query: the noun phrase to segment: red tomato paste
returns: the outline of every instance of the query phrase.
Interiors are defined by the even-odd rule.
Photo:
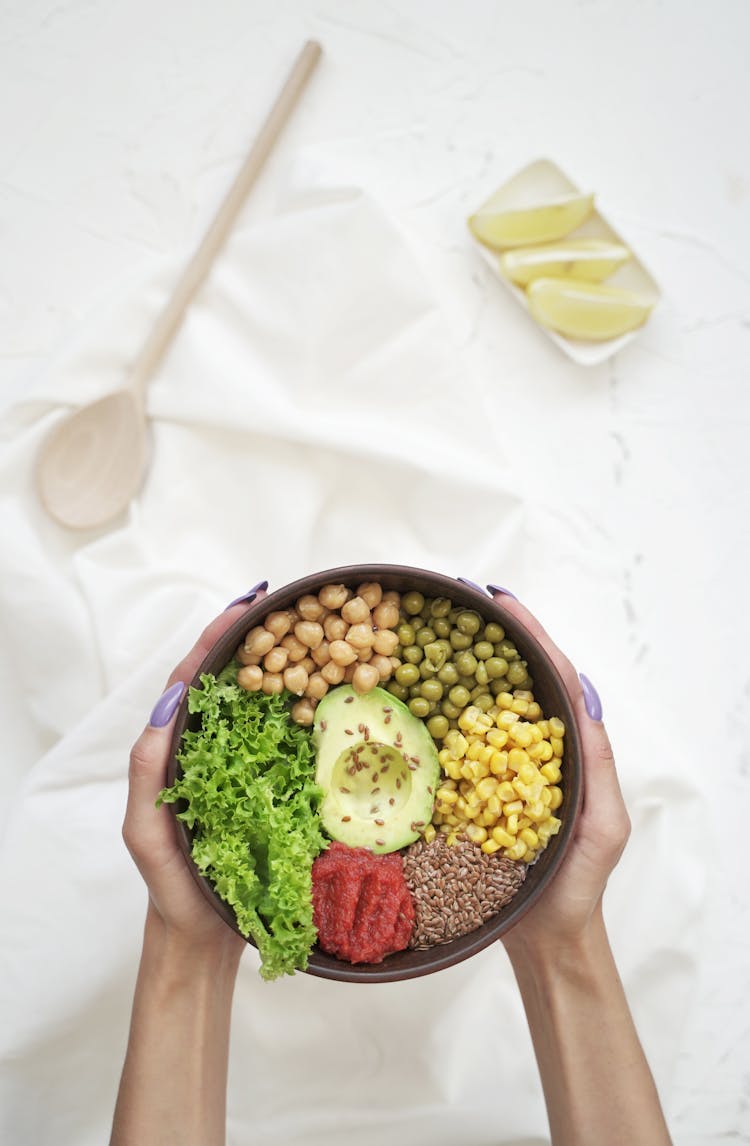
[[[313,920],[318,932],[318,943],[323,950],[351,963],[379,963],[386,956],[407,947],[415,919],[414,906],[404,878],[402,859],[399,853],[375,854],[364,848],[351,848],[339,842],[334,842],[314,860],[312,870],[313,892]]]

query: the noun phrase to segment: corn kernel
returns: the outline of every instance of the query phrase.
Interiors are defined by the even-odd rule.
[[[518,817],[517,812],[505,817],[506,821],[506,829],[509,834],[514,837],[517,835],[518,829]]]
[[[449,750],[444,747],[438,753],[438,759],[441,766],[445,767],[453,758]]]
[[[478,739],[470,743],[466,755],[468,759],[473,761],[478,759],[482,746]]]
[[[497,794],[491,795],[487,801],[486,808],[487,813],[497,818],[502,812],[502,803]]]
[[[528,848],[535,848],[538,846],[539,840],[536,832],[531,827],[525,827],[519,831],[519,839],[523,840]]]
[[[521,748],[528,748],[533,742],[533,735],[529,723],[519,721],[510,730],[509,734],[515,745]]]
[[[551,736],[549,741],[555,757],[562,758],[564,753],[564,743],[562,738]]]
[[[548,720],[544,719],[539,719],[537,722],[537,726],[543,737],[543,738],[547,739],[550,735],[549,728],[549,724]]]
[[[508,734],[506,730],[496,727],[488,730],[486,736],[487,743],[498,749],[503,748],[507,742],[508,738]]]
[[[424,828],[423,837],[426,843],[432,843],[436,837],[436,830],[433,824],[431,823]]]
[[[534,701],[530,703],[527,718],[531,721],[539,721],[542,713],[540,705]]]
[[[549,788],[550,798],[549,808],[553,811],[560,807],[563,801],[563,794],[561,789],[555,785]]]
[[[512,712],[507,709],[505,709],[498,714],[497,721],[497,727],[507,730],[511,728],[514,724],[518,722],[519,718],[517,714]]]
[[[489,839],[481,844],[481,850],[486,854],[493,854],[499,850],[501,845],[493,839]]]
[[[515,800],[516,796],[515,790],[510,782],[504,781],[498,785],[497,792],[497,796],[504,802]]]
[[[505,751],[494,750],[490,762],[490,771],[496,776],[502,776],[507,769],[508,755]]]
[[[561,822],[558,818],[551,816],[549,820],[547,821],[550,826],[550,834],[553,835],[557,834],[559,831],[561,826]]]
[[[521,841],[517,841],[511,846],[506,848],[504,854],[509,858],[513,860],[518,860],[522,859],[526,852],[526,845]]]
[[[476,823],[486,828],[491,828],[497,823],[497,815],[491,813],[485,809],[475,820]]]
[[[532,740],[532,744],[536,744],[540,742],[543,738],[541,733],[535,723],[531,723],[529,726],[531,732]]]
[[[512,711],[519,715],[525,716],[528,712],[529,704],[527,700],[521,699],[514,697],[510,707]]]
[[[445,768],[445,771],[449,778],[455,780],[459,780],[462,775],[461,768],[463,764],[463,760],[461,759],[451,761]]]
[[[551,800],[551,793],[549,787],[545,787],[542,791],[540,799],[541,803],[546,807],[544,808],[549,808]]]
[[[523,811],[524,806],[522,800],[516,800],[503,804],[503,814],[507,816],[515,813],[520,815]]]
[[[493,840],[500,846],[508,848],[514,845],[515,839],[504,828],[497,826],[492,829],[491,835]]]
[[[508,754],[508,767],[517,773],[523,764],[529,763],[530,758],[524,749],[518,748],[512,748]]]
[[[480,752],[477,759],[483,764],[487,764],[489,766],[495,751],[490,745],[485,745],[480,748]]]
[[[518,770],[518,777],[523,783],[531,785],[538,779],[540,774],[536,767],[530,762],[523,762]]]
[[[505,692],[500,692],[496,698],[497,706],[502,710],[510,710],[514,698],[511,693]]]
[[[465,835],[470,839],[472,843],[481,844],[487,840],[488,836],[487,832],[485,828],[474,824],[469,824],[465,830]]]
[[[536,762],[541,761],[546,752],[544,745],[545,741],[536,741],[527,749],[529,757]]]
[[[556,717],[549,718],[549,731],[551,736],[562,738],[565,734],[565,726],[562,720]]]
[[[540,769],[541,775],[551,784],[556,784],[561,777],[561,771],[557,763],[557,762],[550,761],[550,762],[543,764]]]
[[[493,776],[489,776],[479,781],[476,788],[477,794],[483,801],[487,801],[496,791],[498,784],[497,780]]]
[[[522,857],[521,858],[523,862],[528,864],[532,863],[535,858],[537,853],[534,849],[527,848]]]

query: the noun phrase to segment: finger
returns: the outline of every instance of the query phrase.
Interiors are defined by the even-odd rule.
[[[232,604],[206,627],[193,648],[171,673],[168,679],[169,686],[179,680],[190,681],[210,651],[220,638],[252,604],[267,597],[266,589],[258,589],[254,596],[249,597]]]
[[[170,836],[165,835],[165,809],[156,808],[156,801],[167,780],[167,765],[174,718],[187,685],[180,681],[171,685],[160,697],[151,714],[149,723],[133,746],[130,756],[128,797],[123,832],[127,847],[137,859],[152,852],[158,845],[171,842]]]

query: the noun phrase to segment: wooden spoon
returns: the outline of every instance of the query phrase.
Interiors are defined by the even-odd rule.
[[[122,512],[142,485],[147,463],[146,389],[179,328],[188,305],[204,281],[270,151],[299,98],[322,52],[319,43],[306,42],[231,188],[200,245],[181,276],[171,296],[139,354],[123,387],[85,406],[57,424],[40,449],[36,470],[38,492],[47,511],[60,523],[71,528],[88,529],[101,526]]]

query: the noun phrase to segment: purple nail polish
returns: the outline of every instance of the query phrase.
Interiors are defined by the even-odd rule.
[[[258,592],[265,591],[268,587],[268,581],[265,580],[258,583],[245,593],[232,601],[226,606],[225,611],[230,608],[238,604],[243,603],[250,604],[255,598]]]
[[[602,721],[602,706],[600,698],[595,688],[592,683],[583,673],[579,673],[579,678],[582,686],[586,710],[590,718],[595,721]]]
[[[456,580],[474,589],[483,594],[485,592],[478,584],[471,580],[463,577],[457,577]]]
[[[150,727],[162,728],[169,724],[177,709],[187,687],[184,682],[178,681],[168,688],[157,701],[149,719]]]
[[[487,587],[487,591],[491,594],[497,593],[505,595],[515,600],[518,598],[512,592],[505,588],[496,585],[488,584]]]

